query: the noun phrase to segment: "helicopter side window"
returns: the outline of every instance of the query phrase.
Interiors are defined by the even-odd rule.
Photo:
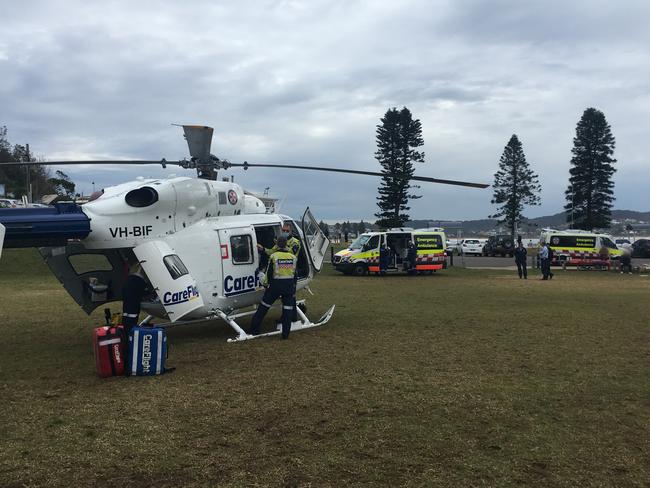
[[[181,260],[177,255],[168,255],[163,258],[164,263],[168,270],[172,278],[175,280],[189,273],[184,264]]]
[[[230,241],[232,252],[232,260],[233,264],[253,264],[252,240],[250,235],[241,235],[239,236],[231,236]]]

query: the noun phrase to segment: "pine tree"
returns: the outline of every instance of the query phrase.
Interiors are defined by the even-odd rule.
[[[410,199],[421,198],[408,192],[413,186],[409,184],[414,172],[413,162],[424,162],[424,153],[415,149],[423,145],[421,124],[419,120],[413,119],[410,111],[405,107],[399,111],[395,108],[389,109],[381,120],[382,124],[377,126],[376,139],[378,148],[374,156],[382,167],[382,179],[378,192],[377,203],[381,211],[374,215],[378,218],[376,225],[386,228],[403,226],[409,219],[409,215],[404,213],[410,209],[407,205]]]
[[[318,223],[319,227],[325,236],[329,238],[329,226],[322,220]]]
[[[517,225],[521,222],[523,215],[523,205],[540,205],[539,193],[541,189],[537,175],[530,168],[526,160],[522,145],[517,136],[513,134],[505,147],[499,163],[499,171],[495,174],[493,199],[491,203],[501,205],[496,214],[489,217],[502,219],[498,223],[505,223],[514,240]]]
[[[597,228],[607,228],[611,223],[611,210],[614,199],[613,192],[614,183],[611,178],[616,170],[612,165],[617,161],[612,157],[615,146],[615,140],[610,127],[605,118],[604,113],[594,108],[587,108],[577,125],[572,152],[569,186],[565,193],[567,202],[564,208],[567,212],[567,221],[575,228],[590,230]]]

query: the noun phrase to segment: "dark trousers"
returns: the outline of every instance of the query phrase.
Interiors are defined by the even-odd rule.
[[[123,309],[122,307],[123,324],[127,335],[131,328],[138,325],[138,319],[141,308],[141,304],[144,294],[146,285],[145,281],[142,277],[135,275],[129,275],[126,280],[122,290]]]
[[[620,258],[620,268],[621,272],[624,272],[626,268],[630,274],[632,271],[631,260],[628,256],[624,256]]]
[[[543,275],[543,279],[545,280],[553,277],[553,273],[551,271],[551,260],[549,259],[541,259],[541,270]]]
[[[523,278],[527,279],[527,270],[526,263],[527,262],[523,261],[516,260],[516,262],[519,278],[521,279],[523,274]]]
[[[271,284],[265,292],[258,308],[251,321],[251,334],[255,335],[259,334],[260,326],[265,316],[275,301],[280,297],[282,301],[282,337],[286,339],[289,335],[291,326],[293,312],[295,304],[295,287],[293,279],[286,279],[282,280],[271,280]]]

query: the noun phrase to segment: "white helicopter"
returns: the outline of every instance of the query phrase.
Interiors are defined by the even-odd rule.
[[[49,267],[75,301],[88,313],[109,302],[121,300],[129,266],[140,263],[155,294],[142,302],[142,309],[149,314],[141,323],[147,323],[155,317],[169,320],[168,326],[222,319],[237,333],[230,341],[239,341],[279,334],[275,331],[253,336],[246,333],[236,320],[254,313],[250,308],[259,303],[263,292],[259,276],[260,258],[257,251],[258,244],[270,249],[283,228],[289,226],[302,243],[298,259],[297,290],[305,289],[320,270],[330,243],[307,207],[299,225],[286,215],[270,213],[262,200],[231,181],[216,181],[217,170],[232,167],[271,167],[327,171],[377,176],[383,173],[320,167],[271,164],[234,164],[210,154],[213,129],[205,126],[183,125],[191,158],[177,161],[158,160],[110,161],[62,161],[28,164],[149,164],[174,165],[197,170],[198,178],[172,177],[165,179],[140,179],[104,189],[98,198],[82,205],[69,202],[56,204],[46,208],[0,209],[0,254],[3,247],[37,247]],[[313,322],[305,315],[304,300],[299,300],[298,321],[291,326],[293,331],[324,325],[332,317],[335,306],[331,306],[318,321]],[[412,180],[482,188],[488,185],[415,176]],[[25,165],[24,161],[0,164]]]

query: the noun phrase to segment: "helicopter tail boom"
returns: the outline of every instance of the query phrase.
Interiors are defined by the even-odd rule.
[[[69,239],[82,239],[88,236],[90,232],[90,220],[84,213],[79,205],[72,203],[58,203],[52,206],[41,208],[0,209],[0,251],[3,246],[7,248],[40,247],[46,247],[66,245]]]

